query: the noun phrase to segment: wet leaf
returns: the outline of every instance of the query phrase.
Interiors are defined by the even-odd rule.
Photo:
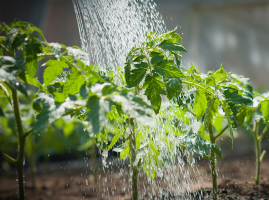
[[[12,88],[19,91],[27,97],[28,97],[26,88],[25,88],[23,84],[17,77],[10,73],[9,73],[2,69],[0,69],[0,80],[5,82],[9,84]]]
[[[49,66],[44,70],[43,78],[45,86],[47,86],[51,84],[56,78],[58,76],[63,72],[63,68],[68,68],[68,65],[63,61],[54,60],[50,60],[44,64]]]
[[[200,155],[205,156],[203,155],[210,156],[208,149],[209,149],[214,152],[215,152],[217,156],[221,159],[222,159],[221,150],[216,146],[218,145],[213,144],[209,141],[205,140],[202,138],[198,137],[198,134],[196,133],[190,133],[182,137],[182,140],[188,150],[190,150]]]

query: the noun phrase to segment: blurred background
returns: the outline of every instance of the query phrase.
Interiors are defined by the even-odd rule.
[[[160,11],[169,30],[173,29],[179,24],[178,33],[183,37],[183,46],[187,49],[188,54],[183,55],[183,63],[186,68],[190,67],[191,62],[200,70],[205,73],[209,70],[218,69],[222,62],[225,69],[250,78],[255,88],[262,86],[268,89],[269,83],[269,0],[205,0],[201,1],[197,0],[154,0],[158,6],[158,10]],[[0,22],[11,23],[14,19],[30,22],[42,30],[48,42],[56,42],[64,44],[67,46],[80,46],[80,40],[77,23],[73,6],[72,0],[0,0]],[[87,134],[82,134],[84,138],[80,135],[76,128],[80,125],[70,125],[72,128],[66,132],[62,129],[63,124],[69,122],[60,122],[54,125],[54,131],[60,132],[62,136],[54,139],[50,138],[46,139],[57,143],[55,148],[45,153],[41,159],[46,160],[51,155],[61,154],[61,158],[66,155],[66,159],[82,157],[86,154],[72,153],[73,157],[70,157],[70,147],[77,151],[75,147],[86,141]],[[67,146],[61,147],[58,146],[65,137],[69,138]],[[248,150],[253,153],[252,149],[245,146],[241,140],[241,147],[242,151]],[[16,149],[16,140],[13,141],[9,135],[6,139],[14,143],[14,149]],[[0,151],[7,151],[6,146],[1,146]],[[8,168],[7,163],[2,164],[2,168]],[[234,149],[229,151],[237,151],[238,146],[234,145]],[[35,135],[31,140],[39,140]],[[5,122],[11,126],[14,122]],[[1,136],[0,141],[4,142],[4,137]],[[252,141],[250,134],[247,140]],[[73,136],[70,130],[75,130]],[[229,148],[230,149],[231,143],[229,138]],[[10,129],[10,135],[14,134]],[[267,138],[264,139],[268,143]]]
[[[183,37],[183,45],[187,48],[188,54],[183,56],[184,66],[188,68],[191,62],[204,73],[209,70],[216,69],[223,63],[225,69],[251,78],[255,88],[264,85],[269,86],[268,73],[269,75],[269,39],[268,35],[269,31],[269,0],[205,0],[201,1],[197,0],[155,0],[167,26],[169,30],[179,25],[178,33]],[[18,20],[28,21],[32,23],[43,31],[47,41],[62,43],[68,46],[80,45],[80,41],[77,23],[73,6],[71,0],[15,0],[9,1],[1,0],[0,7],[0,21],[8,23],[12,22],[15,18]]]

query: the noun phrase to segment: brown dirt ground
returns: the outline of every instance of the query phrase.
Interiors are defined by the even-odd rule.
[[[68,200],[91,199],[101,200],[102,199],[118,199],[122,200],[131,198],[129,183],[129,177],[126,169],[124,170],[107,169],[97,175],[97,183],[94,182],[94,177],[90,168],[74,168],[62,167],[65,165],[60,165],[59,168],[51,173],[38,173],[36,177],[37,189],[32,189],[30,176],[27,172],[25,176],[26,194],[26,199],[31,200]],[[255,173],[255,168],[254,159],[247,157],[244,159],[223,160],[218,162],[219,174],[219,195],[220,199],[269,199],[269,159],[264,160],[261,166],[261,178],[260,185],[256,186],[251,178]],[[210,176],[210,170],[207,161],[199,161],[197,168],[200,174],[198,177],[197,172],[191,174],[191,179],[195,182],[202,179],[204,180],[200,184],[201,188],[191,194],[195,200],[200,198],[194,196],[198,192],[203,194],[202,199],[210,199],[210,191],[211,187]],[[0,177],[0,200],[13,200],[17,199],[17,189],[16,176],[3,174]],[[172,188],[167,188],[162,191],[163,195],[165,192],[167,197],[157,194],[150,196],[145,193],[139,193],[143,195],[142,199],[184,199],[180,196],[174,195]],[[145,180],[142,174],[139,183],[140,189],[145,189]],[[146,184],[146,190],[150,188],[150,184]]]

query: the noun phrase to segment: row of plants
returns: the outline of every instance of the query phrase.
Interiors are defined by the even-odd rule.
[[[138,175],[140,171],[145,171],[149,178],[154,179],[159,168],[166,162],[162,153],[161,148],[173,149],[179,147],[192,151],[209,160],[212,174],[212,199],[217,199],[217,156],[221,159],[221,149],[216,145],[216,141],[227,129],[233,142],[233,129],[243,125],[253,133],[256,145],[257,167],[257,174],[254,180],[258,185],[260,164],[265,152],[261,153],[260,148],[260,143],[269,126],[269,93],[259,94],[253,91],[251,83],[248,79],[224,70],[222,66],[216,71],[210,71],[206,74],[199,72],[193,65],[188,69],[181,68],[181,52],[187,52],[181,43],[181,38],[175,30],[161,35],[152,32],[148,33],[146,41],[132,48],[127,56],[124,68],[120,66],[116,72],[90,64],[88,54],[77,47],[69,47],[56,43],[48,43],[39,29],[26,22],[15,22],[10,25],[1,24],[0,31],[5,35],[0,37],[0,95],[4,97],[7,103],[0,107],[1,119],[7,119],[7,104],[13,110],[18,140],[18,154],[16,159],[4,153],[5,158],[16,166],[18,174],[19,188],[19,198],[24,199],[23,167],[25,142],[30,136],[38,134],[48,127],[60,120],[74,120],[80,123],[91,136],[95,138],[97,146],[103,150],[105,156],[110,149],[120,153],[120,159],[128,158],[130,162],[130,174],[132,178],[132,199],[138,199]],[[22,103],[18,101],[18,92],[25,96],[28,109],[33,115],[27,114],[31,119],[30,124],[23,115]],[[39,62],[45,58],[50,58],[41,67],[47,66],[43,74],[43,85],[35,77]],[[32,101],[25,85],[34,86],[39,90]],[[86,150],[94,143],[88,141],[81,149]],[[193,121],[197,121],[199,125],[198,129],[191,126]],[[69,130],[68,123],[64,123],[63,130]],[[107,138],[110,134],[114,135],[110,143]],[[260,128],[264,127],[261,133]]]

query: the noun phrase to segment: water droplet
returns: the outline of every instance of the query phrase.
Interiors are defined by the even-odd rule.
[[[19,84],[19,82],[16,82],[16,86],[20,85]]]
[[[88,185],[88,180],[86,178],[86,185]]]

